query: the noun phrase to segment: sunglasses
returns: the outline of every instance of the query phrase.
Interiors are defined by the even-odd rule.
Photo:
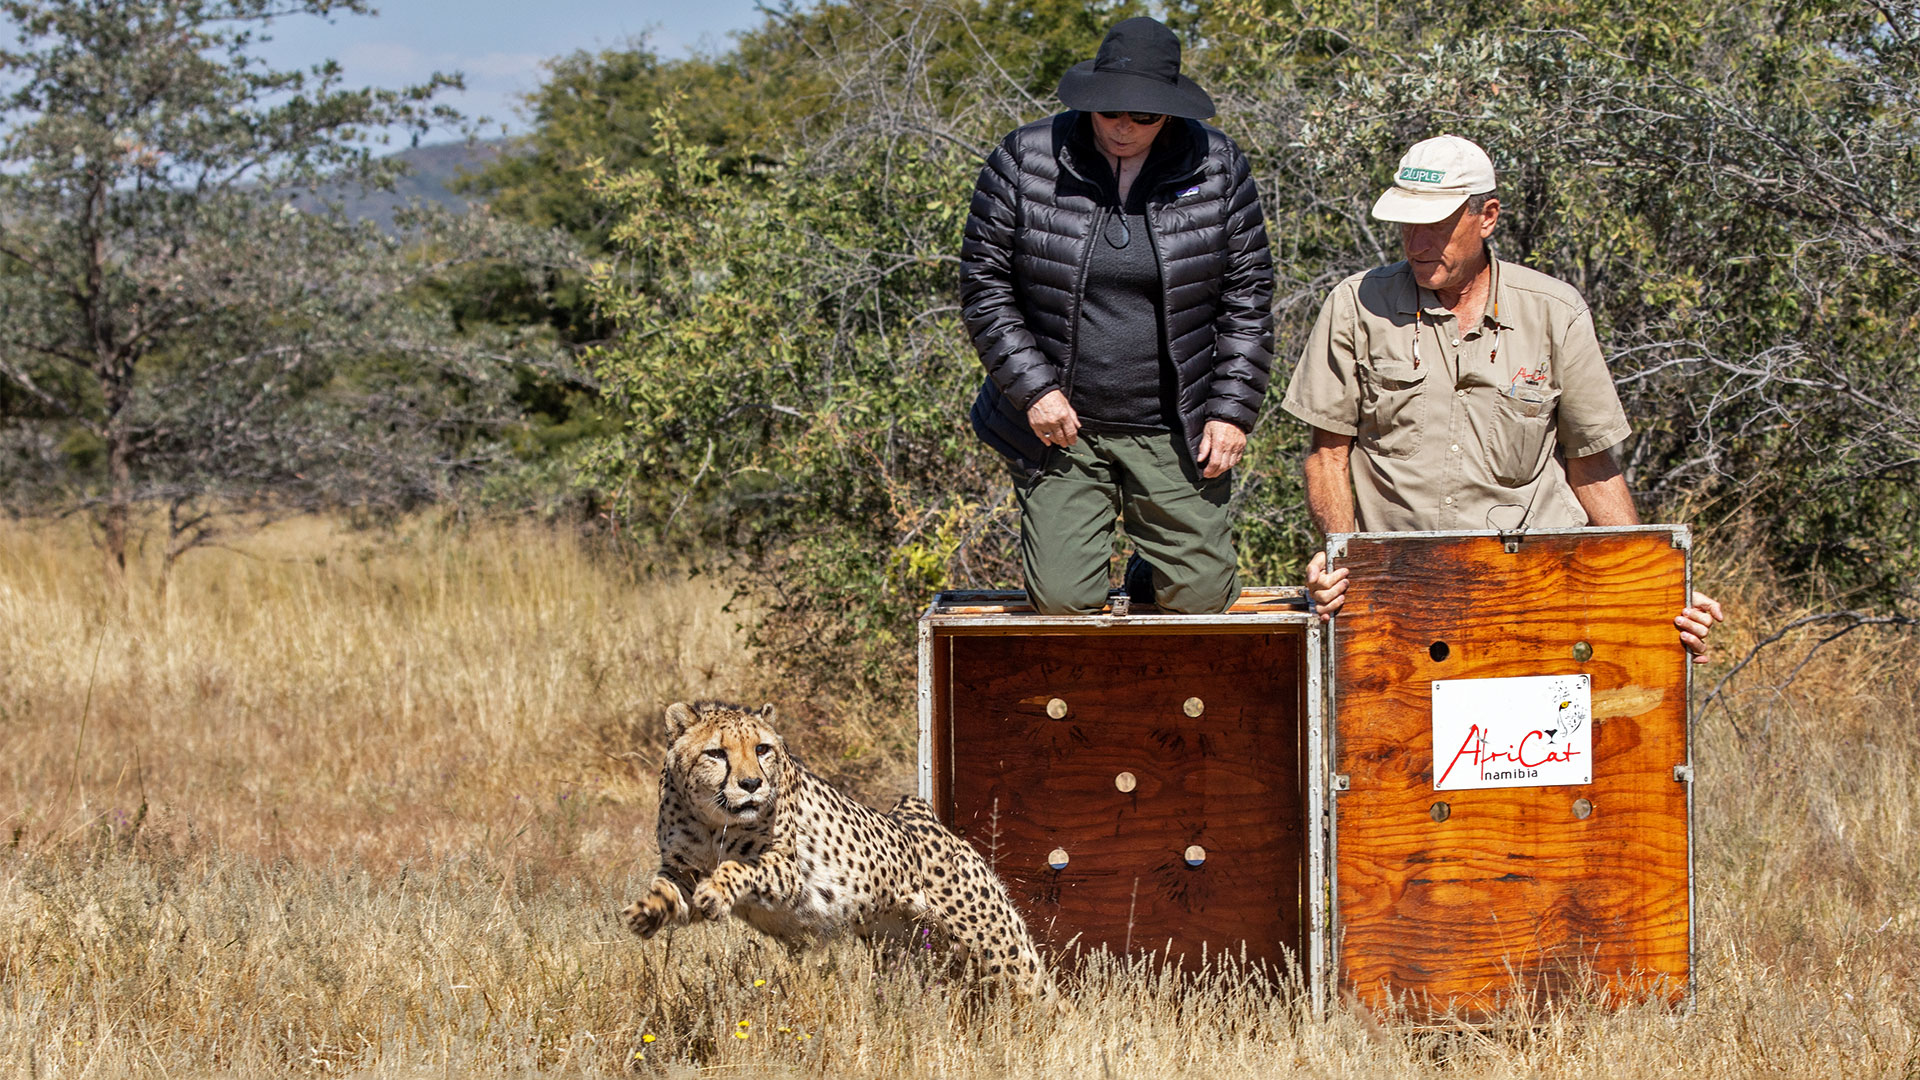
[[[1118,120],[1124,115],[1137,125],[1150,126],[1160,123],[1166,118],[1166,114],[1145,112],[1115,112],[1101,111],[1097,114],[1108,120]]]

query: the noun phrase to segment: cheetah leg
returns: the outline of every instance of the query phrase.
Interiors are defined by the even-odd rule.
[[[1057,995],[1045,966],[1020,916],[1002,890],[993,890],[984,900],[985,913],[968,918],[956,901],[945,901],[936,905],[929,917],[960,949],[985,980],[1008,986],[1023,996],[1057,1002]]]
[[[799,895],[799,875],[789,858],[781,852],[770,851],[761,854],[751,863],[729,860],[722,862],[711,875],[694,889],[691,905],[704,917],[717,920],[726,917],[738,903],[750,896],[762,897],[770,907],[788,907]]]
[[[641,938],[650,938],[665,926],[693,921],[699,917],[696,910],[690,908],[679,884],[665,874],[656,874],[645,896],[627,907],[622,913],[630,929]]]

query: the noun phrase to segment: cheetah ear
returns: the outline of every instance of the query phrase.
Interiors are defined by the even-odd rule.
[[[770,703],[766,703],[759,711],[758,716],[762,721],[770,724],[774,720],[776,711],[774,704]]]
[[[668,707],[665,714],[669,744],[678,740],[695,721],[696,717],[688,705],[676,701]]]

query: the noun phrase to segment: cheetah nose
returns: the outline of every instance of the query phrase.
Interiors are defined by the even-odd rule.
[[[738,786],[743,790],[750,793],[758,790],[763,782],[761,778],[742,778],[737,781]]]

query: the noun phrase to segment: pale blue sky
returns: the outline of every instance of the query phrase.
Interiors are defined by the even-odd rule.
[[[330,23],[309,17],[280,20],[269,31],[275,39],[257,51],[276,68],[303,67],[330,57],[341,62],[350,84],[395,87],[423,81],[434,71],[463,72],[468,90],[443,99],[471,116],[489,115],[493,121],[481,134],[498,135],[503,123],[516,133],[525,127],[516,109],[518,98],[544,81],[543,61],[581,49],[596,51],[619,46],[642,33],[661,56],[674,57],[728,48],[728,33],[760,24],[754,0],[641,0],[625,3],[585,0],[374,0],[380,12],[376,17],[343,16]]]

